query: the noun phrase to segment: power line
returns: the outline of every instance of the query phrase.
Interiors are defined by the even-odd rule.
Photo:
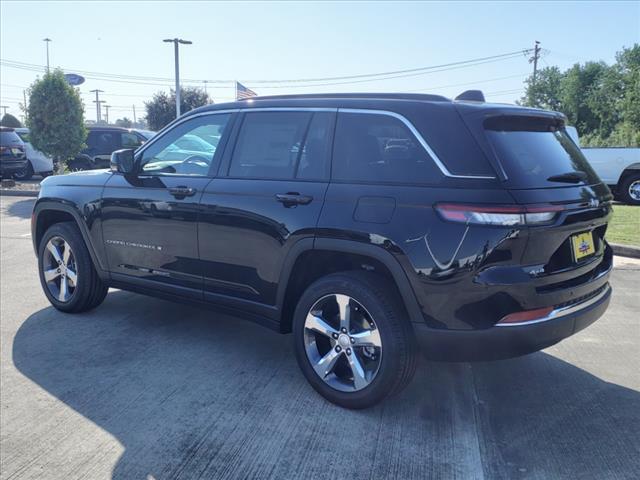
[[[521,78],[529,74],[525,72],[520,74],[506,76],[493,78],[489,79],[453,84],[444,85],[432,87],[410,90],[405,90],[406,93],[432,91],[447,88],[463,86],[467,86],[496,81],[515,78]]]
[[[280,84],[294,83],[315,83],[307,86],[318,86],[357,83],[361,83],[365,78],[369,81],[392,79],[424,74],[433,71],[442,71],[515,58],[530,53],[532,49],[525,49],[512,52],[437,65],[390,71],[343,76],[291,79],[266,79],[246,80],[247,83],[258,84],[279,84],[277,85],[262,85],[261,88],[286,88]],[[164,77],[140,76],[87,71],[76,69],[64,68],[64,70],[77,72],[89,78],[115,82],[140,84],[169,86],[171,79]],[[40,72],[44,66],[35,64],[4,59],[0,59],[0,64],[7,67]],[[236,80],[206,79],[207,86],[211,88],[227,88],[226,86],[214,85],[209,86],[210,83],[232,83]],[[205,79],[184,79],[184,83],[204,83]],[[343,82],[341,80],[357,80],[361,81]],[[318,82],[331,82],[329,83],[316,83]]]

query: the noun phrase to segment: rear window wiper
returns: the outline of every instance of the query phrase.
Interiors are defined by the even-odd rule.
[[[557,182],[574,183],[578,183],[587,179],[587,174],[583,172],[579,171],[572,171],[574,172],[569,172],[551,176],[547,178],[547,181]]]

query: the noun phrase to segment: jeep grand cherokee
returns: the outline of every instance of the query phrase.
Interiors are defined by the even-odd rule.
[[[515,106],[486,104],[477,92],[453,100],[431,95],[371,94],[336,94],[268,97],[202,107],[182,116],[137,150],[119,150],[111,156],[111,169],[46,178],[33,212],[32,230],[42,287],[52,305],[65,312],[82,312],[101,304],[109,287],[212,306],[244,316],[282,333],[292,332],[297,360],[308,382],[329,401],[350,408],[368,407],[405,386],[412,377],[419,346],[431,359],[464,360],[507,358],[543,349],[581,330],[601,316],[609,304],[612,252],[605,239],[611,196],[567,134],[563,114]]]

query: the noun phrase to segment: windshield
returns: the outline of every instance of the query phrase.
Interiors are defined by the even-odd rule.
[[[580,150],[575,144],[561,123],[544,118],[520,117],[511,117],[506,116],[490,119],[485,122],[485,129],[496,154],[507,175],[510,186],[517,188],[533,188],[566,186],[572,184],[594,184],[600,181]]]

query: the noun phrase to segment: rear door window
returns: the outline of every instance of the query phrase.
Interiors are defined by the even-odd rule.
[[[326,167],[328,163],[330,137],[333,114],[326,112],[290,111],[280,112],[246,112],[238,137],[232,158],[229,173],[229,177],[248,178],[277,179],[285,180],[297,178],[304,179],[321,179],[326,177]]]
[[[117,133],[113,132],[97,131],[89,132],[87,143],[89,148],[93,154],[100,154],[104,155],[109,154],[118,149],[119,142],[117,137]]]
[[[559,187],[574,184],[594,184],[600,181],[580,150],[573,141],[561,123],[546,118],[502,116],[485,121],[485,130],[498,159],[506,172],[509,186],[515,188]]]
[[[389,115],[347,112],[338,114],[333,159],[333,180],[382,183],[430,183],[441,177],[436,165],[413,134],[402,121]]]

